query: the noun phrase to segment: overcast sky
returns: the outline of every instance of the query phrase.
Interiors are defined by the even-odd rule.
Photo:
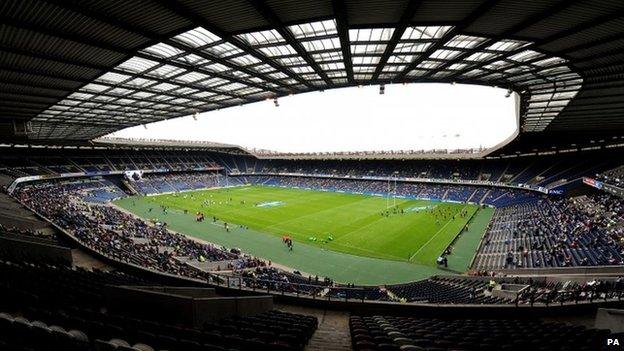
[[[270,100],[203,113],[195,120],[190,116],[149,124],[146,129],[141,126],[126,129],[110,135],[120,137],[200,140],[236,144],[251,149],[256,148],[287,152],[355,151],[445,149],[492,147],[511,135],[516,129],[515,105],[513,96],[505,99],[506,90],[489,87],[456,84],[425,83],[427,84],[386,85],[384,95],[379,95],[379,86],[353,87],[301,94],[280,98],[278,108]]]

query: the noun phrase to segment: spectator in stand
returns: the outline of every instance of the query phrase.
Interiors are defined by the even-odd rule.
[[[604,193],[595,193],[576,198],[564,199],[544,198],[538,201],[498,208],[485,234],[486,241],[475,261],[477,268],[494,269],[512,266],[515,259],[515,266],[530,267],[564,267],[598,265],[624,265],[624,228],[621,223],[624,216],[624,202],[618,197]],[[505,255],[504,263],[499,259]]]
[[[87,185],[80,183],[58,183],[24,187],[18,190],[15,195],[22,203],[59,225],[73,235],[85,245],[105,255],[122,261],[139,265],[145,268],[197,278],[207,278],[207,273],[188,265],[181,258],[193,261],[211,261],[234,260],[240,257],[212,245],[200,243],[168,230],[162,225],[149,225],[141,220],[110,206],[98,204],[90,204],[83,201],[81,196],[85,195],[79,191]]]

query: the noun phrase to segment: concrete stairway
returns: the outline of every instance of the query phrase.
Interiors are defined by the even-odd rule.
[[[344,311],[323,310],[299,306],[276,304],[275,308],[279,310],[295,313],[316,316],[319,322],[319,326],[306,347],[304,351],[348,351],[352,350],[348,321],[349,321],[349,313]]]
[[[310,340],[305,350],[308,351],[345,351],[352,350],[351,344],[351,340],[348,326],[343,326],[342,323],[336,324],[326,320],[325,321],[321,321],[317,330]]]

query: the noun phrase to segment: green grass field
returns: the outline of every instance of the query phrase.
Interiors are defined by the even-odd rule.
[[[387,199],[373,196],[262,186],[244,186],[155,196],[140,198],[139,202],[152,204],[153,210],[150,214],[155,217],[163,216],[160,205],[168,206],[170,212],[182,213],[187,210],[188,221],[194,221],[194,214],[199,211],[205,213],[206,217],[204,224],[222,227],[221,223],[212,223],[212,215],[232,226],[244,225],[256,231],[272,234],[279,237],[289,235],[295,242],[295,250],[299,242],[325,249],[349,254],[390,260],[407,261],[430,265],[458,234],[479,206],[418,200],[395,199],[398,213],[383,217],[381,213],[387,208]],[[124,202],[119,203],[132,211],[132,203]],[[466,212],[465,216],[460,215],[461,211]],[[334,240],[326,240],[331,236]]]
[[[248,253],[309,274],[331,277],[338,282],[375,285],[407,282],[422,279],[435,274],[450,273],[436,266],[434,260],[461,228],[460,220],[437,224],[427,210],[411,212],[386,218],[379,214],[387,205],[384,198],[338,193],[256,186],[248,186],[226,189],[204,190],[179,194],[144,197],[126,197],[114,203],[142,218],[165,220],[171,229],[193,237],[227,247],[237,247]],[[454,244],[453,255],[449,256],[449,270],[460,273],[466,270],[493,212],[490,208],[478,209],[474,206],[467,206],[468,211],[477,211],[469,224],[469,230],[462,233]],[[404,210],[410,207],[440,206],[461,209],[464,205],[424,201],[400,200],[399,204]],[[232,226],[230,232],[224,231],[222,222],[212,223],[211,214],[232,223],[248,225],[248,229]],[[295,248],[291,253],[280,240],[285,231],[295,240]],[[194,213],[199,210],[206,214],[207,220],[201,223],[194,220]],[[325,238],[330,231],[335,239],[327,244],[318,241]],[[159,206],[166,203],[171,208],[164,214]],[[206,207],[201,205],[206,199],[217,203]],[[309,236],[317,236],[317,242],[309,242]],[[356,249],[344,244],[361,246]],[[261,202],[265,206],[253,206]],[[359,235],[351,234],[355,229]],[[456,225],[457,231],[450,231]]]

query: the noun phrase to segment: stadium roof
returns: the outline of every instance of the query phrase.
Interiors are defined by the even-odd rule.
[[[8,0],[0,2],[0,136],[23,131],[29,140],[51,140],[74,141],[89,140],[126,127],[297,93],[353,85],[413,82],[452,82],[491,85],[511,89],[521,94],[522,135],[512,146],[525,149],[537,138],[551,141],[623,134],[624,119],[624,2],[617,0],[313,0],[210,0],[144,0],[124,1]],[[20,121],[30,121],[30,127],[19,129]]]

